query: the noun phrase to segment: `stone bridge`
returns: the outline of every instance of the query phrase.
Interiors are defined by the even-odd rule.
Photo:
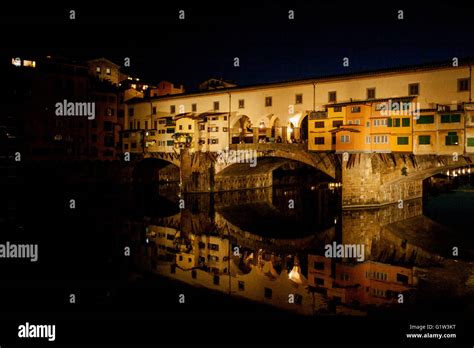
[[[194,152],[183,148],[180,153],[154,153],[144,154],[142,158],[161,160],[175,165],[179,175],[181,190],[185,193],[197,193],[216,192],[271,187],[273,183],[273,171],[283,166],[291,168],[306,165],[325,174],[325,182],[342,182],[342,208],[353,208],[384,205],[421,197],[423,180],[437,174],[461,168],[469,167],[474,159],[473,155],[446,156],[432,155],[416,155],[408,153],[356,153],[312,152],[307,150],[305,144],[237,144],[226,150],[229,161],[222,161],[222,153]]]

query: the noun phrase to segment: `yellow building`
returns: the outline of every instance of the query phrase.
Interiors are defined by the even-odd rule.
[[[425,109],[420,111],[419,117],[413,119],[413,150],[414,154],[437,154],[437,143],[438,145],[437,136],[438,118],[436,113],[436,109]]]

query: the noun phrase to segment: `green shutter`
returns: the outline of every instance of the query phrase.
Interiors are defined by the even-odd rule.
[[[393,119],[389,118],[387,120],[387,125],[388,127],[392,127],[392,120]]]
[[[400,145],[408,145],[409,143],[409,138],[407,137],[397,137],[397,144]]]
[[[396,118],[395,121],[395,127],[400,127],[400,118]]]
[[[425,145],[430,144],[430,136],[428,135],[422,135],[424,136],[419,136],[418,140],[418,144],[421,145]]]
[[[403,118],[402,121],[402,126],[405,127],[409,127],[410,125],[410,119],[408,118]]]
[[[461,116],[460,114],[454,114],[452,115],[451,116],[451,121],[449,121],[453,123],[456,122],[460,122]]]
[[[450,115],[441,115],[441,123],[449,123],[450,119]]]
[[[467,141],[467,146],[471,146],[470,147],[474,146],[474,138],[468,138]]]
[[[417,124],[430,124],[434,123],[434,115],[423,115],[422,117],[421,115],[417,121]]]

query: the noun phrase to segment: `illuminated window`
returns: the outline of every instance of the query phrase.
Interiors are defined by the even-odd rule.
[[[106,73],[107,75],[111,75],[111,69],[110,68],[106,68]]]
[[[337,94],[336,91],[330,91],[332,92],[328,92],[328,101],[331,102],[336,102],[337,98]]]
[[[342,142],[340,143],[349,143],[350,141],[350,136],[348,135],[341,135],[340,141]]]
[[[25,60],[23,62],[23,66],[26,67],[30,67],[34,68],[36,67],[36,63],[35,61]]]
[[[240,99],[238,102],[239,108],[242,109],[245,107],[245,101],[244,99]]]
[[[96,72],[99,73],[101,73],[101,67],[99,66],[96,67]]]
[[[17,57],[18,58],[12,58],[12,65],[19,67],[21,66],[21,59]]]
[[[351,108],[351,112],[354,113],[360,113],[361,109],[360,106],[355,106]]]

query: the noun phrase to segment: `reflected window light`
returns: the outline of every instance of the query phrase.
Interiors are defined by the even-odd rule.
[[[17,67],[21,66],[21,59],[18,57],[14,58],[12,58],[12,65],[17,66]]]

